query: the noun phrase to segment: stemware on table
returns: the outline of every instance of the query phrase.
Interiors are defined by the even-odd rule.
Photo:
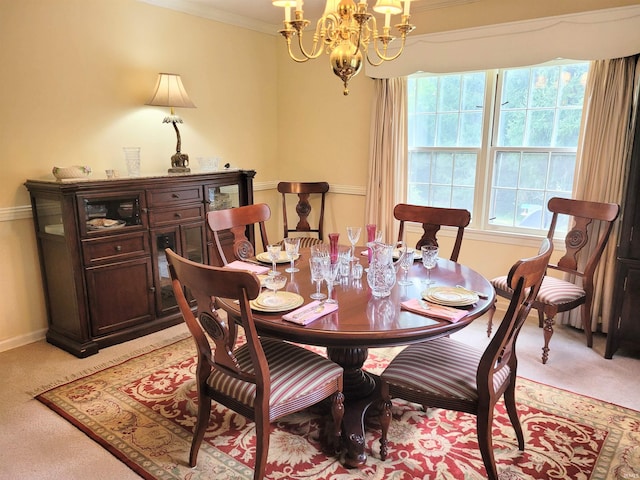
[[[336,304],[338,303],[336,299],[334,299],[332,294],[337,275],[340,269],[340,262],[331,263],[330,258],[325,257],[322,261],[323,269],[323,277],[327,285],[327,298],[326,303],[332,303]]]
[[[323,300],[327,296],[320,292],[321,283],[324,278],[323,273],[323,258],[319,256],[312,256],[309,260],[311,280],[316,286],[316,292],[311,294],[310,297],[315,300]]]
[[[438,246],[434,245],[424,245],[421,247],[422,261],[423,265],[427,270],[427,279],[425,283],[427,287],[434,282],[431,279],[431,270],[437,265],[438,253]]]
[[[281,289],[285,286],[287,279],[284,275],[276,272],[276,274],[268,277],[265,280],[265,285],[272,293],[274,297],[277,295],[277,291]]]
[[[272,269],[269,273],[269,276],[273,276],[278,274],[276,267],[276,264],[279,258],[282,247],[280,244],[272,244],[267,246],[267,252],[268,256],[272,263]]]
[[[348,236],[351,246],[351,260],[355,260],[355,246],[359,239],[361,232],[361,227],[347,227],[347,232]]]
[[[299,249],[300,243],[300,238],[295,238],[289,237],[284,239],[285,248],[285,252],[290,262],[290,267],[286,268],[284,272],[290,273],[294,273],[299,271],[299,269],[295,267],[294,263],[298,256]]]
[[[400,268],[402,269],[403,273],[402,279],[397,283],[403,286],[407,286],[412,284],[412,282],[408,280],[408,272],[414,261],[414,251],[411,249],[407,249],[405,253],[400,258]]]

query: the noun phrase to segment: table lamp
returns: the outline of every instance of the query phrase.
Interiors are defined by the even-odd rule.
[[[177,137],[176,153],[171,158],[171,166],[168,170],[169,173],[186,173],[190,172],[188,155],[181,152],[181,138],[177,123],[183,123],[182,119],[174,113],[174,108],[178,107],[183,108],[197,108],[190,99],[181,81],[180,75],[168,73],[160,73],[155,87],[153,97],[145,104],[153,106],[161,106],[170,107],[170,114],[164,118],[163,123],[171,123],[175,130]]]

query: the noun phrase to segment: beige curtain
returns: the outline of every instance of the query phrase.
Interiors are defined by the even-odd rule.
[[[397,230],[393,216],[393,209],[398,200],[404,197],[404,182],[407,160],[407,146],[406,77],[399,78],[375,79],[375,92],[372,110],[368,181],[365,204],[365,218],[367,223],[375,223],[383,233],[383,240],[390,243],[397,238]]]
[[[584,126],[578,149],[578,160],[580,168],[576,176],[577,180],[575,198],[594,201],[622,203],[629,164],[632,136],[632,115],[637,98],[637,91],[634,96],[634,85],[638,85],[638,56],[624,58],[594,61],[591,66],[585,94],[585,109],[583,113]],[[619,225],[617,221],[594,277],[594,299],[592,309],[592,330],[607,331],[612,304],[616,249]],[[558,320],[577,327],[581,326],[580,309],[575,309]],[[600,234],[599,225],[595,225],[588,248],[594,247]],[[583,263],[587,255],[583,255],[581,259]]]

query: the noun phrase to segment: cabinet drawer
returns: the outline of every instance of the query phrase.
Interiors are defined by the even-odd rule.
[[[164,209],[155,209],[149,211],[149,219],[151,227],[156,227],[171,224],[202,220],[205,214],[204,205],[200,204],[201,205],[191,205],[178,208]]]
[[[117,260],[121,260],[138,256],[148,254],[149,250],[148,244],[145,233],[142,232],[138,234],[111,236],[107,238],[98,238],[83,241],[83,248],[84,260],[87,265]]]
[[[180,188],[149,190],[147,192],[147,204],[150,209],[155,207],[175,205],[183,203],[189,203],[204,202],[202,185],[194,185]]]

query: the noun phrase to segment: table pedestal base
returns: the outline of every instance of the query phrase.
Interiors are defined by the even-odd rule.
[[[344,413],[342,433],[344,445],[344,451],[343,464],[348,467],[357,467],[364,464],[367,458],[365,451],[364,439],[365,427],[364,423],[367,410],[380,398],[377,377],[361,369],[368,355],[368,348],[346,348],[328,347],[327,352],[330,359],[344,368]]]

